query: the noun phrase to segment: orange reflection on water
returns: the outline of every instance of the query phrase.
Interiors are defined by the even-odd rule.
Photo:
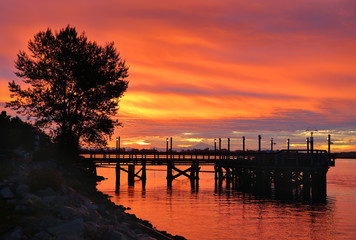
[[[98,168],[98,174],[107,177],[106,181],[99,183],[98,189],[112,196],[113,202],[132,208],[128,212],[133,213],[140,218],[148,220],[159,230],[165,230],[172,234],[182,235],[188,239],[288,239],[292,238],[305,239],[334,239],[342,236],[351,239],[356,237],[356,222],[354,218],[356,211],[356,177],[349,173],[356,169],[356,162],[345,160],[337,163],[337,168],[331,169],[328,178],[328,197],[325,203],[306,204],[301,202],[284,202],[275,200],[271,198],[257,198],[252,195],[225,189],[216,190],[214,186],[214,172],[204,172],[213,168],[203,167],[200,174],[199,189],[192,190],[189,179],[180,177],[173,181],[173,188],[167,188],[166,179],[166,171],[164,166],[148,167],[146,189],[143,191],[141,181],[136,181],[134,187],[127,187],[127,174],[121,171],[121,185],[119,193],[115,193],[115,168]],[[351,185],[346,186],[344,178],[348,178]]]

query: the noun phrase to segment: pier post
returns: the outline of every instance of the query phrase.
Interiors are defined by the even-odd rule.
[[[305,200],[309,200],[310,198],[310,173],[308,171],[304,171],[303,174],[303,199]]]
[[[115,191],[118,192],[120,188],[120,171],[121,171],[120,167],[120,163],[117,161],[115,169],[116,176]]]
[[[241,137],[243,138],[243,152],[245,152],[245,136]]]
[[[291,170],[285,169],[287,170],[278,170],[274,172],[274,176],[275,190],[276,196],[281,199],[291,199],[293,196],[292,176],[292,174]]]
[[[167,186],[171,187],[172,185],[173,178],[172,169],[172,164],[171,162],[167,162],[167,178],[166,176],[167,180]]]
[[[134,186],[135,170],[135,166],[134,164],[130,164],[129,166],[128,164],[128,185],[130,186]]]
[[[193,181],[194,181],[196,176],[195,177],[196,173],[195,164],[193,161],[191,166],[190,173],[190,180]]]
[[[307,153],[309,153],[309,137],[306,138],[307,146]]]
[[[166,157],[168,161],[168,157],[169,145],[169,140],[170,139],[166,138]]]
[[[252,191],[251,190],[251,170],[247,168],[241,168],[239,174],[240,174],[239,179],[239,186],[240,190],[248,192]]]
[[[264,195],[268,193],[270,193],[271,189],[270,181],[268,173],[264,170],[255,170],[254,173],[255,178],[253,184],[254,192],[258,194]]]
[[[120,137],[116,137],[116,159],[118,159],[120,150]]]
[[[218,166],[220,167],[216,167],[216,171],[218,176],[218,184],[220,188],[222,186],[223,178],[223,171],[222,167]]]
[[[290,148],[290,139],[288,137],[287,142],[287,149],[289,152]]]
[[[326,168],[327,169],[322,169],[321,172],[321,195],[324,199],[326,197],[327,189],[327,173],[328,169]]]
[[[216,161],[217,147],[217,141],[218,140],[214,139],[214,158]]]
[[[313,170],[311,173],[311,186],[312,198],[313,200],[317,200],[321,198],[321,187],[320,174],[317,170]]]
[[[173,145],[173,141],[171,136],[170,139],[170,147],[171,159],[172,159]]]
[[[142,182],[146,182],[147,177],[146,176],[146,163],[145,160],[142,164],[142,173],[141,178]]]
[[[261,135],[258,135],[258,150],[260,153],[261,149]]]
[[[221,154],[221,149],[222,151],[221,146],[221,138],[219,138],[219,159],[220,161],[222,157]]]
[[[313,171],[311,175],[311,184],[312,196],[313,200],[320,200],[325,198],[326,196],[326,176],[327,170],[321,169],[317,169]]]
[[[230,189],[231,183],[231,172],[229,167],[227,167],[225,168],[226,174],[226,188],[229,189]]]
[[[332,135],[328,134],[328,139],[327,137],[328,143],[328,152],[330,155],[331,141],[331,136]]]
[[[215,182],[217,182],[218,178],[218,167],[216,166],[214,166],[214,172]]]

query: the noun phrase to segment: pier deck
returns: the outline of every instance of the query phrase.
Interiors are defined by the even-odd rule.
[[[92,150],[82,150],[81,155],[95,164],[95,166],[111,165],[115,164],[116,170],[116,188],[118,189],[120,185],[120,171],[128,172],[128,181],[129,185],[134,185],[134,179],[139,178],[142,182],[144,187],[146,180],[146,166],[155,165],[163,165],[167,166],[167,185],[171,186],[174,179],[181,176],[185,176],[191,180],[192,188],[198,188],[199,172],[200,166],[207,165],[214,166],[215,174],[215,183],[220,187],[225,180],[227,189],[231,187],[244,191],[251,191],[263,193],[270,191],[272,184],[276,194],[290,197],[294,192],[301,188],[306,199],[310,194],[314,198],[322,198],[326,196],[326,174],[329,168],[335,166],[335,155],[323,150],[286,150],[269,152],[265,151],[204,151],[200,150],[183,152],[167,151],[168,152],[148,151],[126,151]],[[136,173],[135,169],[136,165],[139,169]]]

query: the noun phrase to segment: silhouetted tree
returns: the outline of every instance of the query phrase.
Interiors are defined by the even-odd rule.
[[[7,103],[7,107],[14,109],[19,113],[35,118],[35,125],[43,129],[50,129],[54,138],[67,153],[77,150],[80,142],[98,146],[105,146],[109,137],[113,134],[114,127],[121,124],[113,118],[118,112],[119,99],[127,89],[128,68],[113,43],[109,43],[104,46],[100,46],[95,42],[88,41],[84,33],[79,35],[75,28],[69,26],[54,33],[49,29],[35,34],[34,39],[29,41],[28,46],[30,55],[23,51],[19,51],[15,65],[17,70],[15,74],[22,79],[29,87],[25,89],[22,85],[16,84],[15,81],[9,82],[9,87],[13,100]]]

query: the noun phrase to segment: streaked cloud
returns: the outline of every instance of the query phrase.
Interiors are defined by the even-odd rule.
[[[43,1],[5,0],[0,3],[0,102],[8,101],[7,82],[16,79],[13,66],[18,50],[26,49],[27,43],[35,33],[48,27],[58,29],[70,24],[80,31],[85,31],[89,39],[94,40],[102,44],[113,40],[130,67],[129,90],[122,99],[118,117],[125,125],[116,132],[131,146],[153,146],[163,144],[166,136],[173,136],[182,145],[190,145],[189,138],[210,141],[217,137],[235,137],[244,134],[252,140],[257,133],[266,134],[265,142],[272,136],[282,147],[287,137],[296,137],[295,146],[304,145],[305,128],[315,127],[321,131],[331,132],[337,138],[333,147],[356,150],[355,135],[348,133],[355,130],[356,78],[356,2],[352,0],[328,1],[321,0],[301,1],[263,0],[251,1],[235,0],[213,1],[194,0],[190,1],[142,1],[136,0],[119,2],[108,0],[104,3],[92,0],[86,1]]]

